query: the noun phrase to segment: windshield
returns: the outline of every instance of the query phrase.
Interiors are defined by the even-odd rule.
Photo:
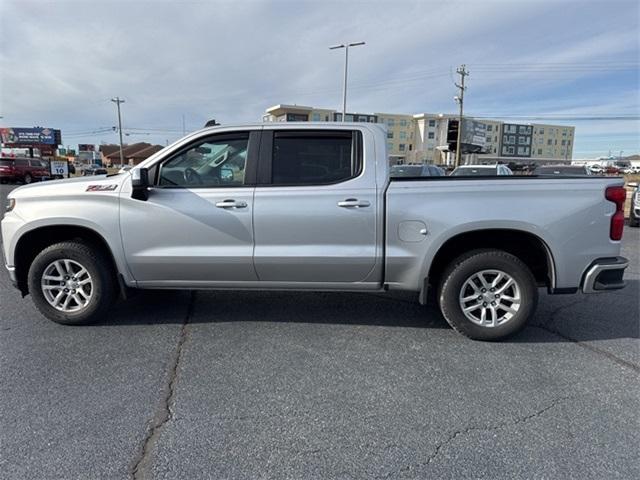
[[[535,171],[536,174],[541,175],[586,175],[588,174],[585,168],[581,167],[560,166],[556,167],[552,167],[541,167]]]
[[[457,167],[451,174],[451,176],[490,176],[497,175],[497,167],[485,167],[481,168],[473,167]]]
[[[423,167],[420,165],[415,165],[407,166],[403,165],[401,166],[397,165],[391,167],[390,172],[390,177],[411,177],[422,176]]]

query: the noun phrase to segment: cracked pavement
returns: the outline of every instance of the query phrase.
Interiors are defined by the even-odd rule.
[[[10,287],[5,271],[0,276],[0,471],[3,478],[47,479],[300,478],[634,478],[640,476],[640,377],[639,321],[640,315],[640,229],[626,229],[623,254],[631,259],[626,290],[599,295],[541,296],[538,312],[531,325],[513,339],[500,343],[472,342],[451,331],[435,310],[418,306],[410,294],[378,295],[323,293],[177,292],[145,292],[117,306],[109,322],[89,327],[63,327],[44,320],[30,303]]]

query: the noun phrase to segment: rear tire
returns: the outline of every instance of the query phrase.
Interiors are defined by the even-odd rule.
[[[500,250],[475,250],[457,258],[448,266],[443,275],[438,296],[441,312],[448,323],[458,332],[470,338],[478,340],[499,340],[515,333],[523,328],[536,309],[538,298],[538,291],[535,279],[527,266],[515,256]]]
[[[640,225],[640,218],[637,217],[633,212],[633,205],[631,211],[629,218],[629,226],[634,227],[639,227]]]
[[[111,263],[103,252],[87,244],[77,241],[68,241],[51,245],[38,254],[30,266],[28,277],[28,284],[35,306],[47,318],[59,324],[72,325],[79,325],[92,323],[104,317],[113,303],[116,291],[115,277]]]
[[[25,184],[29,184],[33,182],[33,178],[30,174],[26,173],[24,177],[24,182]]]

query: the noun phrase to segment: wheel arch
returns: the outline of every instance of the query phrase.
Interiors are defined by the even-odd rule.
[[[556,279],[556,271],[555,262],[551,250],[546,242],[536,234],[524,230],[505,228],[482,228],[456,234],[442,243],[436,252],[423,279],[420,295],[420,303],[426,303],[428,295],[436,289],[440,282],[445,269],[453,259],[472,249],[491,248],[505,251],[514,255],[524,262],[531,271],[539,286],[545,286],[550,290],[554,290]]]
[[[30,266],[37,255],[48,246],[64,241],[79,240],[105,252],[117,279],[120,273],[114,254],[107,241],[103,236],[95,230],[85,226],[61,224],[38,227],[23,233],[17,241],[14,252],[14,264],[16,271],[17,285],[23,296],[27,295],[29,291],[27,279]]]

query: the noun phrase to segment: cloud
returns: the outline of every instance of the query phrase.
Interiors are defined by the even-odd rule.
[[[115,125],[115,107],[108,99],[117,95],[127,100],[123,107],[124,126],[154,133],[134,139],[164,143],[181,135],[183,114],[189,130],[197,128],[213,117],[225,123],[258,121],[266,107],[279,103],[298,103],[338,109],[341,102],[343,51],[328,51],[331,44],[364,39],[368,45],[353,49],[350,56],[349,110],[368,112],[453,112],[452,69],[465,62],[471,70],[467,100],[469,113],[551,114],[565,112],[600,112],[608,106],[615,112],[638,113],[638,28],[639,8],[636,2],[588,1],[322,1],[254,1],[178,2],[70,1],[50,2],[5,0],[1,1],[0,110],[4,124],[16,126],[45,125],[62,129],[65,142],[115,140],[117,135],[65,135]],[[601,125],[578,123],[576,147],[592,151],[588,137],[611,129],[612,121]],[[628,134],[615,140],[625,150],[639,149],[632,121],[616,125]]]

